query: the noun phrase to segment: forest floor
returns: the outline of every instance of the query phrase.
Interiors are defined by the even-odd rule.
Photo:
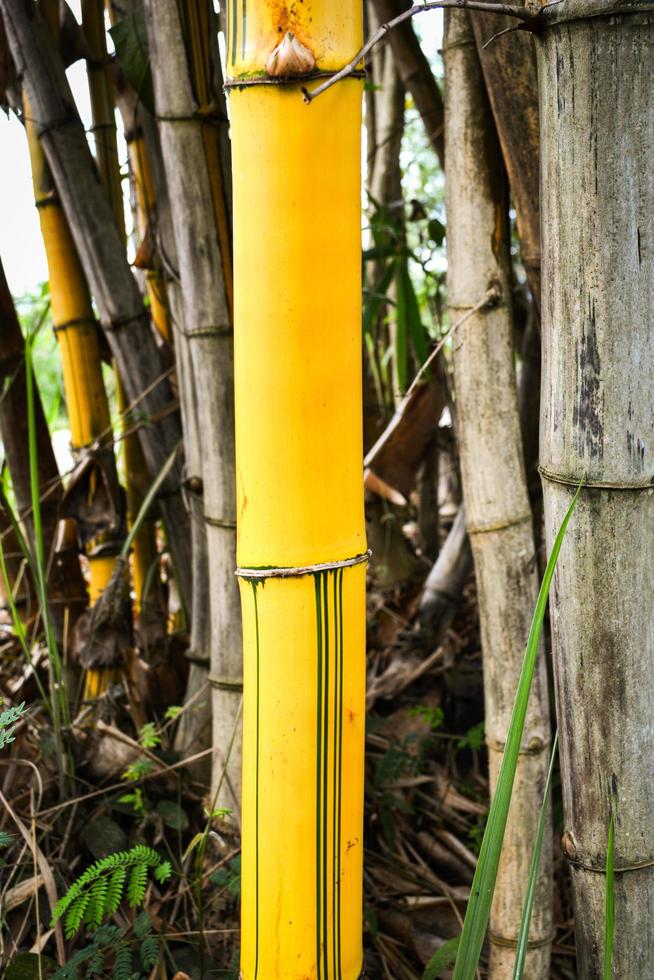
[[[0,958],[8,980],[38,978],[38,953],[51,975],[63,937],[50,927],[50,894],[61,895],[90,864],[143,841],[169,859],[174,873],[163,884],[151,879],[144,898],[145,921],[122,904],[113,917],[114,930],[104,946],[83,930],[64,945],[69,977],[84,976],[93,955],[100,976],[112,976],[118,943],[129,949],[136,969],[145,938],[156,937],[160,965],[138,975],[238,978],[240,859],[238,844],[208,817],[206,789],[172,751],[172,742],[179,709],[166,712],[182,693],[169,687],[168,701],[139,733],[134,723],[134,693],[115,685],[105,696],[94,727],[81,718],[73,726],[68,777],[57,762],[51,719],[41,705],[34,671],[46,681],[46,652],[37,650],[32,668],[26,663],[20,644],[8,624],[0,626],[0,693],[8,705],[24,701],[32,706],[0,758],[0,912],[2,919]],[[472,575],[454,620],[434,648],[417,650],[412,642],[420,587],[382,593],[372,587],[368,595],[368,698],[364,875],[366,976],[378,980],[418,980],[435,951],[460,933],[487,813],[488,787],[483,725],[483,684],[475,586]],[[575,978],[574,942],[567,876],[555,845],[556,896],[552,978]],[[558,781],[553,794],[555,841],[560,838],[561,810]],[[179,665],[180,643],[168,655],[169,682]],[[77,969],[72,957],[87,957]]]

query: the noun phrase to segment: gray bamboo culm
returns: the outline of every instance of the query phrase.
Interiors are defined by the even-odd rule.
[[[452,319],[458,319],[494,284],[502,298],[494,306],[479,310],[464,323],[453,340],[453,360],[463,492],[467,527],[471,541],[479,601],[491,794],[496,784],[538,588],[534,541],[522,452],[513,347],[509,276],[510,268],[507,207],[503,166],[468,12],[446,12],[444,42],[446,109],[445,113],[448,298]],[[545,663],[542,650],[533,683],[490,920],[490,978],[500,980],[511,977],[543,787],[547,772],[551,738]],[[552,924],[551,831],[547,830],[534,907],[525,975],[534,980],[549,979]]]
[[[548,547],[582,477],[586,481],[576,508],[574,532],[567,536],[561,551],[550,602],[564,809],[563,849],[570,865],[574,901],[578,978],[603,977],[605,873],[611,794],[615,792],[615,932],[612,977],[624,979],[654,977],[654,728],[651,721],[654,696],[654,201],[654,4],[633,2],[624,6],[566,0],[547,15],[558,22],[538,36],[537,47],[540,94],[542,253],[543,392],[541,422],[541,457]]]
[[[202,438],[201,473],[203,484],[210,588],[213,731],[213,770],[215,783],[226,765],[226,774],[214,805],[231,809],[236,822],[240,821],[241,735],[236,735],[227,764],[225,756],[241,700],[242,656],[240,603],[234,571],[236,563],[233,363],[233,334],[213,209],[201,124],[191,86],[177,3],[173,0],[146,0],[145,8],[162,151],[179,267],[186,336],[190,345],[192,380],[196,391],[198,422]]]

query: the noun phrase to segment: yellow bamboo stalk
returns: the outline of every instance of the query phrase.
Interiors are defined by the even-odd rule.
[[[302,977],[355,980],[362,970],[362,837],[365,682],[365,541],[362,476],[360,186],[361,78],[349,77],[308,107],[290,74],[299,74],[306,85],[314,69],[329,73],[342,67],[360,47],[362,9],[358,0],[307,0],[290,8],[274,0],[234,0],[229,4],[228,59],[233,144],[238,557],[244,628],[244,709],[242,863],[242,980]]]
[[[222,173],[220,134],[216,116],[218,108],[213,93],[210,38],[213,27],[209,3],[198,3],[194,0],[178,0],[186,42],[190,53],[191,78],[200,116],[203,121],[202,132],[221,256],[223,266],[226,292],[231,314],[233,315],[233,273],[231,240]]]
[[[61,353],[63,381],[71,433],[71,446],[74,453],[91,444],[110,429],[110,414],[103,379],[96,325],[87,285],[64,214],[52,183],[46,161],[33,124],[29,104],[25,97],[26,128],[32,168],[35,197],[48,264],[52,318]],[[87,548],[90,581],[89,586],[90,595],[98,597],[111,577],[108,568],[114,559],[94,554],[94,541]]]
[[[82,22],[90,53],[87,63],[87,70],[91,104],[97,166],[122,238],[126,241],[122,184],[119,165],[115,116],[115,98],[106,43],[103,0],[82,0]],[[148,472],[138,434],[129,431],[132,423],[128,408],[128,401],[119,375],[116,371],[116,397],[124,434],[122,441],[128,525],[132,525],[143,502],[144,490],[149,484]],[[132,579],[135,597],[134,609],[138,616],[141,611],[146,582],[157,557],[155,521],[147,520],[142,525],[134,540],[131,558]]]
[[[132,131],[126,133],[129,154],[130,166],[134,182],[139,237],[142,242],[156,225],[156,194],[145,140],[142,129],[137,124]],[[155,256],[155,267],[145,271],[146,289],[150,304],[150,311],[153,323],[166,342],[173,344],[173,334],[163,273]]]

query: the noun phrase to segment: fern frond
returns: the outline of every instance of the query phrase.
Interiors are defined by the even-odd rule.
[[[159,958],[159,941],[158,937],[154,935],[149,935],[141,943],[139,952],[142,965],[144,970],[150,970],[154,968]]]
[[[133,964],[132,959],[132,953],[130,947],[125,943],[121,943],[116,949],[114,964],[112,975],[113,980],[131,980]]]
[[[68,909],[65,920],[65,933],[67,939],[71,939],[77,932],[84,918],[85,912],[90,900],[91,894],[89,891],[77,896]]]
[[[92,926],[99,926],[103,919],[113,914],[122,900],[127,873],[131,869],[128,888],[128,899],[134,908],[142,903],[147,883],[148,871],[152,870],[158,881],[165,881],[171,873],[170,863],[163,860],[156,851],[147,845],[140,844],[127,851],[116,852],[97,861],[85,870],[56,904],[52,916],[52,926],[65,915],[65,928],[67,937],[71,939],[83,921]]]
[[[102,972],[104,965],[104,957],[102,952],[98,949],[96,949],[91,956],[88,963],[85,975],[85,980],[90,980],[94,977],[99,976]]]
[[[154,876],[158,883],[164,883],[169,878],[172,873],[172,868],[170,862],[166,860],[161,863],[154,871]]]
[[[98,927],[104,919],[106,912],[106,902],[109,880],[107,876],[102,876],[97,879],[90,890],[90,898],[89,903],[85,912],[83,921],[92,927]]]
[[[142,911],[133,922],[133,928],[136,938],[140,941],[144,940],[152,931],[152,921],[149,915],[146,911]]]
[[[133,907],[137,907],[142,903],[147,883],[147,864],[135,864],[131,870],[127,893],[129,904]]]
[[[108,879],[108,884],[105,905],[106,915],[110,916],[116,911],[122,899],[124,885],[127,871],[125,866],[115,868]]]

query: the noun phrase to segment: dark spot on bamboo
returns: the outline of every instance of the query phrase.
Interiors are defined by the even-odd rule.
[[[573,422],[578,431],[578,441],[582,452],[586,451],[591,458],[601,459],[603,455],[604,432],[603,425],[603,399],[601,391],[600,376],[601,365],[596,332],[596,321],[595,298],[589,295],[581,340],[578,349],[579,396],[573,412]]]

